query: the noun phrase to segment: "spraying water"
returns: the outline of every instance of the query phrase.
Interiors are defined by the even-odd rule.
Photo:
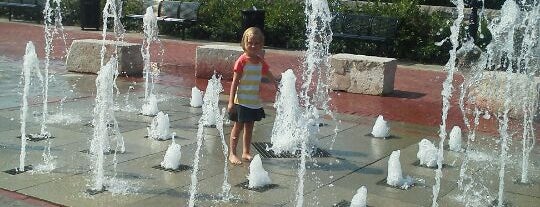
[[[148,129],[148,137],[159,140],[165,140],[170,138],[171,137],[169,131],[170,125],[169,118],[168,114],[164,114],[164,113],[160,111],[157,115],[158,116],[154,117],[149,128]]]
[[[174,135],[171,142],[166,152],[163,160],[160,165],[164,168],[167,169],[171,169],[175,170],[178,169],[181,163],[181,146],[175,142]]]
[[[216,127],[219,133],[221,140],[223,150],[223,154],[225,158],[227,158],[228,154],[229,154],[228,149],[229,149],[225,139],[224,131],[223,126],[224,125],[223,121],[225,118],[226,112],[226,108],[223,108],[221,113],[216,121]],[[228,181],[228,160],[229,159],[224,159],[224,178],[222,186],[222,194],[221,196],[223,201],[229,201],[232,196],[230,192],[231,186]]]
[[[501,8],[499,17],[492,19],[488,26],[491,36],[491,40],[484,50],[479,50],[471,39],[464,43],[458,53],[460,52],[477,58],[469,61],[470,68],[463,72],[464,82],[461,87],[460,102],[460,108],[464,117],[464,121],[469,132],[465,150],[466,156],[461,166],[458,186],[462,193],[465,204],[469,205],[468,195],[474,184],[474,178],[468,172],[468,166],[475,153],[471,149],[470,142],[475,140],[475,134],[481,114],[484,113],[484,118],[489,118],[489,113],[497,114],[499,139],[497,143],[500,147],[498,161],[499,181],[496,205],[501,206],[505,205],[504,194],[504,182],[509,156],[508,150],[512,143],[512,134],[520,134],[522,138],[521,169],[520,183],[529,183],[528,177],[529,157],[536,140],[533,124],[534,117],[537,112],[538,98],[537,83],[534,76],[538,74],[539,63],[538,58],[540,43],[538,37],[540,25],[538,17],[539,9],[539,1],[521,1],[517,3],[513,0],[507,0]],[[491,101],[497,106],[487,109],[492,111],[481,112],[486,106],[477,100],[482,99],[481,95],[501,97]],[[492,88],[479,92],[481,84],[486,82],[492,83]],[[510,123],[510,116],[522,118],[521,123]],[[511,127],[519,124],[523,127],[521,132]],[[471,124],[468,117],[471,110],[474,122]]]
[[[94,111],[94,130],[90,148],[90,155],[92,162],[93,183],[90,189],[97,191],[102,191],[105,187],[104,183],[106,179],[104,173],[104,164],[105,158],[104,154],[107,150],[108,152],[109,132],[107,125],[111,120],[112,111],[109,106],[113,104],[114,89],[113,86],[114,80],[118,73],[116,66],[116,58],[112,58],[105,66],[101,68],[96,79],[96,86],[97,90]]]
[[[439,136],[440,140],[439,145],[437,161],[437,168],[435,171],[435,184],[432,189],[432,206],[437,207],[438,205],[437,201],[440,189],[442,173],[442,169],[444,158],[444,145],[447,134],[446,131],[446,124],[448,113],[450,106],[450,99],[452,95],[453,86],[452,86],[454,75],[455,70],[456,72],[456,52],[459,45],[459,40],[460,26],[464,18],[464,11],[463,13],[464,4],[463,0],[455,0],[451,2],[456,6],[456,8],[458,13],[456,18],[450,28],[451,32],[450,38],[449,38],[453,48],[449,51],[450,55],[449,60],[445,66],[445,70],[448,72],[446,80],[443,83],[443,90],[441,91],[442,101],[442,111],[441,124],[439,130]]]
[[[92,164],[91,166],[93,177],[90,185],[90,191],[100,192],[106,189],[105,183],[107,180],[104,171],[104,164],[105,158],[104,153],[111,151],[109,141],[116,140],[116,144],[113,156],[113,165],[115,174],[117,165],[116,152],[125,152],[125,147],[123,139],[118,128],[118,124],[115,118],[113,109],[114,103],[114,90],[117,89],[115,82],[118,76],[118,62],[116,58],[118,55],[118,47],[116,47],[109,61],[104,65],[106,49],[105,45],[107,33],[107,22],[109,17],[113,17],[113,31],[115,35],[116,41],[122,41],[125,31],[120,21],[120,17],[122,13],[122,5],[117,5],[117,0],[107,0],[103,9],[103,26],[102,37],[103,43],[101,49],[100,61],[101,67],[96,80],[96,94],[94,110],[94,117],[92,122],[94,126],[93,136],[90,142],[90,156]],[[110,179],[111,184],[119,183],[114,178]],[[111,123],[112,127],[108,127]],[[110,134],[113,136],[111,140]]]
[[[454,126],[451,131],[449,135],[449,149],[453,151],[457,151],[457,152],[461,151],[461,143],[462,135],[461,128],[458,126]]]
[[[203,125],[207,127],[214,126],[216,125],[216,121],[219,117],[219,113],[220,114],[218,105],[219,101],[219,95],[223,90],[221,82],[221,76],[217,78],[215,73],[210,80],[209,80],[203,100],[202,110],[203,112],[201,119],[203,120]]]
[[[202,145],[204,134],[204,127],[212,124],[219,127],[215,124],[219,122],[221,130],[220,135],[222,139],[223,147],[228,148],[225,143],[223,132],[223,118],[224,114],[220,114],[218,105],[219,101],[219,95],[223,90],[221,83],[221,77],[217,78],[215,73],[210,80],[209,79],[203,102],[202,111],[203,113],[198,123],[197,138],[197,146],[193,163],[193,170],[191,175],[190,196],[188,206],[193,207],[195,203],[195,197],[197,193],[197,183],[198,185],[197,175],[199,167],[199,159],[200,149]],[[228,183],[228,179],[229,178],[225,177],[223,188],[223,193],[224,199],[229,199],[229,194],[230,186]],[[227,166],[227,159],[225,159],[225,166]],[[226,158],[228,153],[226,154],[224,154]],[[225,167],[225,172],[228,170]],[[229,175],[226,172],[225,176]]]
[[[437,153],[438,151],[434,144],[430,141],[426,139],[422,139],[418,145],[419,145],[419,149],[417,153],[417,158],[419,159],[420,165],[423,165],[429,167],[433,167],[437,165]]]
[[[147,116],[152,116],[156,115],[159,111],[157,104],[158,102],[157,98],[155,94],[150,94],[148,98],[146,100],[142,107],[141,114]]]
[[[249,188],[253,188],[262,187],[266,185],[271,184],[271,180],[269,176],[267,171],[263,168],[262,161],[259,154],[258,154],[256,155],[255,155],[249,166],[248,185]]]
[[[82,120],[79,114],[64,113],[64,104],[67,98],[67,96],[66,96],[61,99],[58,108],[57,106],[58,112],[58,113],[50,115],[47,121],[47,123],[51,124],[62,124],[67,125],[76,123],[80,123]],[[70,90],[71,93],[74,90]]]
[[[203,95],[202,91],[201,91],[196,87],[192,87],[192,91],[191,95],[190,104],[191,107],[201,107],[203,103]]]
[[[52,140],[48,139],[52,135],[47,131],[48,113],[48,96],[49,74],[50,59],[53,48],[53,39],[56,34],[61,33],[65,48],[67,48],[66,38],[64,33],[64,29],[62,23],[61,0],[53,0],[53,4],[54,8],[51,8],[51,0],[46,0],[44,10],[44,18],[45,60],[43,86],[42,88],[43,102],[42,116],[40,133],[32,136],[39,138],[46,139],[47,145],[44,149],[42,155],[44,163],[39,165],[39,171],[45,172],[49,172],[54,169],[54,156],[51,155],[51,150]],[[54,20],[51,18],[54,13]]]
[[[387,184],[392,186],[396,186],[400,185],[401,180],[403,179],[401,165],[399,160],[400,154],[400,150],[396,150],[398,151],[393,151],[388,161],[388,169],[387,180]]]
[[[47,125],[46,127],[48,112],[48,94],[49,72],[50,60],[51,54],[53,50],[53,44],[54,36],[59,33],[61,34],[65,46],[67,45],[63,27],[62,22],[61,4],[61,0],[53,0],[53,4],[54,8],[51,8],[51,0],[46,0],[44,10],[43,12],[44,16],[44,24],[45,54],[44,81],[44,85],[42,90],[43,96],[43,103],[42,118],[40,134],[39,136],[45,137],[49,137],[51,135],[47,130]],[[45,153],[50,159],[50,148],[51,142],[48,138],[47,141],[48,146],[45,150],[44,155],[44,160],[46,160]],[[51,18],[54,13],[54,20]]]
[[[131,92],[133,89],[134,91],[134,86],[132,85],[131,84],[128,88],[128,89],[125,96],[124,97],[124,101],[123,106],[119,106],[121,105],[119,104],[115,106],[115,110],[119,111],[132,112],[137,112],[138,110],[132,103],[130,100]],[[133,84],[136,85],[135,81]]]
[[[197,133],[197,145],[194,157],[192,173],[190,177],[191,178],[190,193],[190,197],[188,203],[188,207],[193,207],[195,203],[195,198],[197,191],[198,186],[196,185],[198,184],[197,175],[199,168],[199,163],[200,151],[202,144],[204,136],[204,127],[202,121],[202,117],[199,121]]]
[[[523,25],[527,25],[523,37],[523,43],[522,41],[518,65],[522,66],[528,78],[527,84],[525,84],[526,91],[532,91],[532,93],[524,93],[522,109],[524,115],[523,118],[522,153],[521,177],[520,180],[521,183],[529,183],[528,172],[530,155],[535,144],[536,138],[535,133],[535,129],[533,126],[535,116],[538,111],[538,101],[535,100],[539,98],[535,89],[536,87],[534,75],[538,73],[539,65],[538,56],[536,56],[536,62],[533,60],[534,54],[540,54],[540,45],[538,37],[540,34],[540,21],[538,17],[540,14],[540,1],[535,1],[530,4],[530,10],[523,15],[524,17],[521,23]]]
[[[190,193],[190,197],[188,203],[188,207],[193,207],[195,202],[195,198],[197,191],[198,186],[196,185],[198,184],[197,175],[199,168],[199,161],[200,151],[202,144],[204,136],[204,128],[202,122],[202,117],[199,121],[197,133],[197,146],[194,157],[192,173],[190,177],[191,178]]]
[[[21,126],[20,130],[21,134],[21,149],[19,166],[18,171],[25,171],[25,161],[27,140],[26,131],[26,120],[28,108],[28,97],[31,80],[31,76],[32,72],[36,73],[40,79],[43,79],[39,70],[39,60],[35,51],[34,45],[31,41],[27,43],[26,48],[21,76],[24,84],[22,96],[20,119]]]
[[[466,152],[465,157],[461,164],[458,182],[458,187],[462,192],[461,197],[467,199],[468,193],[471,185],[467,185],[464,180],[471,180],[471,176],[467,174],[467,167],[472,157],[472,152],[471,148],[472,146],[471,142],[475,139],[476,134],[476,130],[479,124],[481,111],[476,108],[474,112],[474,117],[473,126],[471,126],[468,119],[464,116],[465,123],[469,131],[467,138],[466,146],[465,151]],[[463,112],[464,108],[463,101],[460,101],[460,107]],[[465,199],[465,204],[467,202]],[[468,181],[471,182],[473,181]]]
[[[272,150],[278,154],[282,152],[294,152],[299,149],[302,141],[301,137],[297,135],[300,122],[299,123],[301,108],[299,102],[295,84],[296,78],[292,70],[289,69],[282,74],[276,101],[274,105],[276,109],[276,117],[272,129],[271,144],[272,142]]]
[[[505,169],[508,157],[508,148],[510,135],[508,133],[508,110],[507,110],[503,112],[502,116],[502,120],[499,120],[499,131],[501,138],[501,143],[500,148],[501,152],[499,160],[500,169],[499,172],[499,189],[498,193],[497,206],[502,207],[504,203],[504,185]]]
[[[143,18],[143,27],[144,37],[141,49],[141,53],[143,58],[144,63],[144,67],[145,87],[145,95],[144,97],[145,105],[143,105],[143,115],[155,115],[158,111],[154,110],[152,111],[148,111],[148,107],[152,107],[154,106],[151,98],[153,94],[154,84],[154,78],[159,74],[159,70],[152,70],[150,52],[150,47],[153,42],[159,41],[158,36],[159,32],[157,22],[157,18],[154,13],[152,7],[148,7],[145,14]],[[148,83],[151,82],[151,85]]]
[[[304,112],[300,122],[305,124],[300,127],[297,135],[302,140],[301,147],[301,152],[300,165],[297,172],[298,178],[296,197],[295,196],[296,206],[303,206],[304,198],[304,191],[303,193],[306,158],[308,154],[307,150],[313,148],[307,144],[312,142],[308,141],[313,139],[313,130],[312,125],[315,115],[318,109],[322,109],[329,115],[333,117],[328,105],[330,99],[328,94],[329,90],[328,84],[332,73],[329,61],[330,54],[329,47],[332,40],[332,33],[330,24],[332,17],[327,1],[323,0],[309,0],[305,2],[306,28],[307,50],[305,54],[304,69],[302,75],[302,89],[300,95],[301,102],[304,107]],[[313,93],[313,97],[309,96]]]
[[[351,201],[350,207],[366,207],[367,205],[367,189],[365,186],[361,186],[357,191],[357,192],[353,197]]]
[[[397,150],[392,152],[389,158],[388,163],[388,171],[387,178],[386,180],[388,185],[402,188],[403,189],[407,189],[414,184],[413,179],[409,176],[404,177],[402,173],[402,170],[400,160],[400,150]]]
[[[376,120],[372,129],[371,135],[378,138],[385,138],[390,136],[390,127],[388,126],[388,122],[383,119],[385,118],[381,115],[379,115]]]

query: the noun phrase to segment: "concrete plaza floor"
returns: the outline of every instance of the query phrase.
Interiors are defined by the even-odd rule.
[[[0,186],[4,191],[44,201],[48,205],[85,206],[184,206],[188,203],[191,170],[170,172],[152,168],[161,163],[170,141],[161,141],[145,138],[148,126],[152,118],[138,115],[144,95],[144,84],[132,82],[121,78],[116,82],[120,93],[116,98],[116,115],[126,148],[125,153],[106,156],[105,168],[107,177],[116,179],[116,183],[103,193],[88,195],[86,191],[92,183],[88,150],[93,131],[91,125],[95,88],[95,75],[70,73],[62,70],[62,64],[58,62],[52,72],[54,79],[50,86],[49,118],[53,120],[48,125],[48,130],[55,138],[50,140],[52,154],[55,158],[56,168],[50,173],[29,172],[13,175],[4,172],[0,172]],[[401,122],[390,122],[392,137],[386,140],[369,136],[375,118],[343,114],[336,114],[339,121],[326,120],[316,137],[320,142],[320,148],[327,151],[331,156],[308,159],[305,179],[304,206],[329,206],[347,203],[361,185],[368,187],[368,206],[431,206],[432,188],[435,182],[434,170],[415,164],[419,141],[424,138],[437,141],[437,128]],[[206,128],[201,153],[196,206],[294,206],[299,158],[262,158],[263,165],[270,174],[274,187],[263,192],[259,192],[239,187],[249,172],[248,163],[227,168],[233,198],[228,201],[222,201],[220,196],[224,175],[224,158],[220,135],[215,128]],[[471,148],[473,153],[467,168],[465,183],[470,183],[466,199],[460,198],[464,191],[456,185],[465,153],[446,151],[439,200],[440,206],[464,206],[464,199],[474,206],[488,206],[497,198],[498,184],[498,144],[492,136],[479,133]],[[18,73],[15,69],[20,67],[21,61],[2,59],[3,80],[0,85],[4,92],[0,98],[0,170],[5,171],[19,167],[20,135]],[[182,161],[184,165],[192,166],[196,147],[197,123],[201,115],[201,109],[189,107],[189,98],[174,94],[189,94],[190,88],[157,84],[155,88],[159,101],[158,108],[170,116],[171,130],[178,135],[176,142],[182,146]],[[514,183],[519,176],[520,141],[515,139],[510,148],[512,156],[506,167],[504,196],[512,206],[534,206],[540,203],[540,146],[536,145],[531,155],[530,186]],[[384,184],[387,173],[387,164],[390,153],[395,150],[401,150],[401,163],[404,175],[411,176],[418,184],[407,190],[390,187]],[[275,115],[271,102],[264,106],[269,117],[256,124],[253,142],[269,142]],[[38,133],[41,115],[40,89],[34,89],[27,124],[27,133]],[[48,145],[47,140],[29,142],[27,148],[26,163],[35,167],[43,163],[42,157],[43,149]],[[2,196],[2,206],[25,206],[40,205],[11,197]],[[229,126],[225,126],[225,138],[228,142]],[[220,107],[225,106],[224,101],[227,97],[223,94]],[[338,124],[337,135],[334,139],[334,130]],[[253,146],[253,154],[260,154]]]

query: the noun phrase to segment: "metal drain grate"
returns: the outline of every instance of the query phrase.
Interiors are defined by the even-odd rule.
[[[275,188],[276,188],[280,185],[274,184],[269,184],[261,187],[249,188],[249,181],[245,181],[236,185],[235,186],[243,189],[255,191],[261,193],[269,190]]]
[[[216,128],[218,127],[214,124],[210,125],[203,125],[203,127],[208,128]],[[197,123],[193,123],[193,125],[198,126],[199,125],[198,121]]]
[[[420,165],[420,161],[418,160],[414,162],[413,161],[412,165],[418,167],[433,169],[437,169],[439,167],[436,165],[432,167],[429,167],[424,165]],[[447,168],[452,167],[446,164],[444,164],[443,163],[442,168]]]
[[[86,190],[86,193],[93,196],[94,195],[96,195],[107,191],[104,186],[103,188],[99,190],[89,189]]]
[[[26,137],[27,139],[25,140],[29,141],[36,142],[49,139],[53,139],[56,137],[52,136],[35,136],[31,134],[27,134]],[[18,139],[21,139],[21,136],[17,136]]]
[[[349,207],[351,206],[351,202],[350,201],[342,200],[338,203],[331,206],[334,207]],[[366,205],[367,207],[371,207],[370,205]]]
[[[167,139],[161,139],[151,138],[147,135],[145,135],[144,138],[147,139],[151,139],[153,140],[162,142],[163,141],[167,141],[171,139],[172,139],[172,135],[169,135],[165,138]],[[177,138],[179,137],[174,137]]]
[[[366,136],[376,139],[381,139],[385,140],[390,139],[400,139],[400,137],[393,135],[391,135],[387,137],[382,138],[380,137],[376,137],[370,133],[369,133],[364,136]]]
[[[19,168],[16,168],[4,171],[4,172],[12,175],[16,175],[21,174],[28,171],[33,169],[32,165],[26,165],[28,166],[24,166],[24,170],[22,171],[19,170]]]
[[[298,150],[293,154],[288,152],[284,152],[279,154],[275,154],[273,150],[267,150],[267,148],[271,148],[272,144],[269,142],[253,142],[252,144],[259,153],[263,158],[296,158],[300,157],[301,152],[302,151]],[[316,157],[320,158],[329,157],[332,155],[325,150],[318,148],[316,148],[311,156],[312,157]]]
[[[506,207],[512,207],[513,205],[508,201],[503,199],[503,202],[501,206]],[[499,201],[497,200],[499,199],[497,199],[493,200],[490,204],[489,207],[493,207],[498,206]]]
[[[110,155],[115,153],[116,152],[116,154],[124,154],[127,152],[121,152],[119,151],[117,152],[113,149],[110,150],[106,152],[104,152],[104,155]],[[78,151],[82,153],[90,154],[90,153],[89,149],[85,149],[85,150]]]
[[[152,166],[152,168],[160,170],[165,171],[176,173],[188,170],[192,169],[191,168],[191,167],[187,165],[180,165],[178,169],[169,169],[165,168],[160,165],[155,165],[157,166]]]
[[[350,201],[343,200],[338,203],[331,206],[333,207],[348,207],[352,204],[351,203]]]
[[[387,178],[385,178],[381,180],[376,183],[378,185],[387,187],[401,190],[409,190],[411,188],[415,187],[415,183],[411,184],[407,189],[402,188],[398,186],[392,186],[387,184],[386,179]]]
[[[537,184],[537,182],[531,181],[529,178],[529,181],[525,183],[521,182],[521,177],[516,177],[512,179],[513,183],[517,185],[526,186],[534,186],[532,185]]]
[[[93,122],[88,122],[90,123],[83,124],[83,126],[88,127],[93,127],[91,128],[96,127],[91,123]],[[105,126],[108,128],[110,128],[114,127],[114,124],[113,123],[109,123]]]
[[[157,115],[158,114],[151,115],[147,115],[140,113],[139,113],[136,115],[143,116],[152,117],[156,117]]]

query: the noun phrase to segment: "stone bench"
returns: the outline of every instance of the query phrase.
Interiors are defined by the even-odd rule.
[[[100,69],[100,56],[103,40],[93,39],[82,39],[73,41],[69,50],[66,62],[67,70],[72,72],[91,73],[97,74]],[[141,45],[132,43],[112,41],[110,40],[105,40],[106,53],[104,63],[106,63],[110,58],[114,51],[116,46],[118,46],[118,70],[120,75],[135,76],[142,76],[144,64],[141,52]]]
[[[206,45],[202,46],[198,46],[196,50],[195,67],[195,76],[198,78],[210,79],[215,70],[218,75],[222,75],[222,80],[232,80],[234,63],[243,52],[242,48],[240,46],[218,45]]]
[[[397,64],[397,60],[393,58],[387,58],[361,55],[345,54],[336,54],[331,56],[331,65],[334,69],[334,73],[332,78],[331,87],[334,90],[347,91],[345,92],[373,95],[381,95],[393,92],[395,75]]]

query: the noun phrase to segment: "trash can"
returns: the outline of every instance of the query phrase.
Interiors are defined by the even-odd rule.
[[[98,0],[79,0],[80,2],[80,24],[82,31],[86,28],[96,28],[96,30],[99,30],[100,24],[102,17],[100,7],[100,1]]]
[[[250,27],[257,27],[263,31],[264,34],[264,27],[265,11],[263,10],[259,10],[254,7],[252,8],[247,10],[243,10],[241,11],[242,15],[242,33],[246,29]]]

